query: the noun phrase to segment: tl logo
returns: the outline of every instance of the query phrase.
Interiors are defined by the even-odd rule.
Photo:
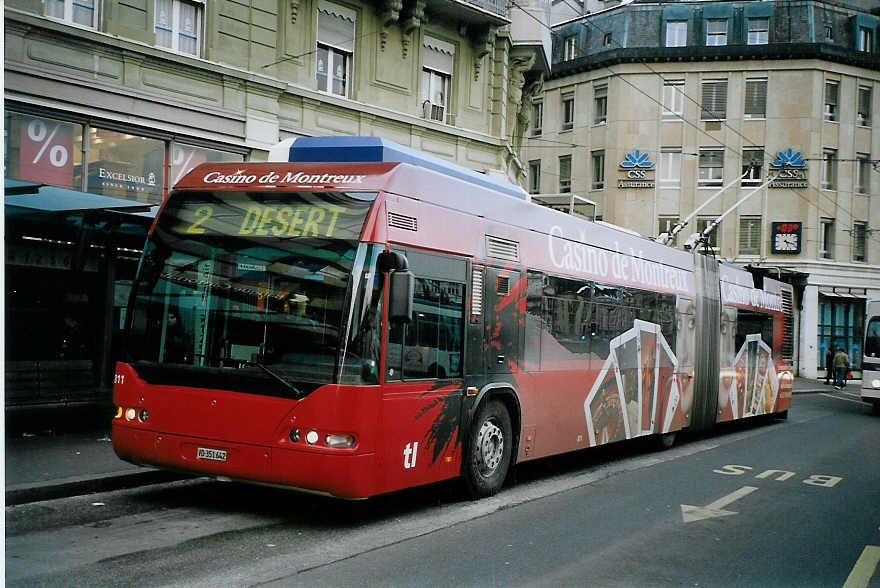
[[[638,148],[632,153],[625,153],[625,159],[618,164],[622,168],[643,168],[648,169],[653,167],[654,163],[649,161],[649,156],[647,152],[641,152]]]
[[[411,443],[407,443],[403,452],[404,460],[404,469],[410,469],[416,467],[416,462],[418,446],[418,442]]]

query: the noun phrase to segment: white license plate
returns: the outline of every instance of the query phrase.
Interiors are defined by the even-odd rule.
[[[227,459],[227,451],[215,449],[199,447],[197,450],[197,459],[202,459],[225,462]]]

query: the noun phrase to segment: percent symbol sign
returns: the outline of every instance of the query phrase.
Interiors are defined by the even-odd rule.
[[[66,146],[59,144],[52,145],[52,142],[60,127],[60,123],[56,124],[50,133],[47,126],[42,120],[32,120],[27,126],[27,135],[30,140],[41,145],[32,162],[35,164],[39,162],[48,148],[49,152],[48,156],[50,164],[56,167],[63,167],[67,164],[69,157],[69,152]]]

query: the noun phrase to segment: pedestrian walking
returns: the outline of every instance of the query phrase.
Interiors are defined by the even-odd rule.
[[[839,348],[833,359],[833,365],[835,373],[835,388],[839,390],[845,385],[845,378],[850,366],[849,358],[843,348]]]
[[[833,357],[832,347],[833,346],[829,345],[826,350],[825,357],[825,361],[824,365],[826,370],[825,385],[829,385],[834,378]]]

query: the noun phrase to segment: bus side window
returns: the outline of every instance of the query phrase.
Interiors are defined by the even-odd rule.
[[[461,373],[462,334],[464,323],[464,285],[448,281],[420,278],[416,278],[413,319],[405,328],[403,355],[403,377],[407,379],[459,377]]]

